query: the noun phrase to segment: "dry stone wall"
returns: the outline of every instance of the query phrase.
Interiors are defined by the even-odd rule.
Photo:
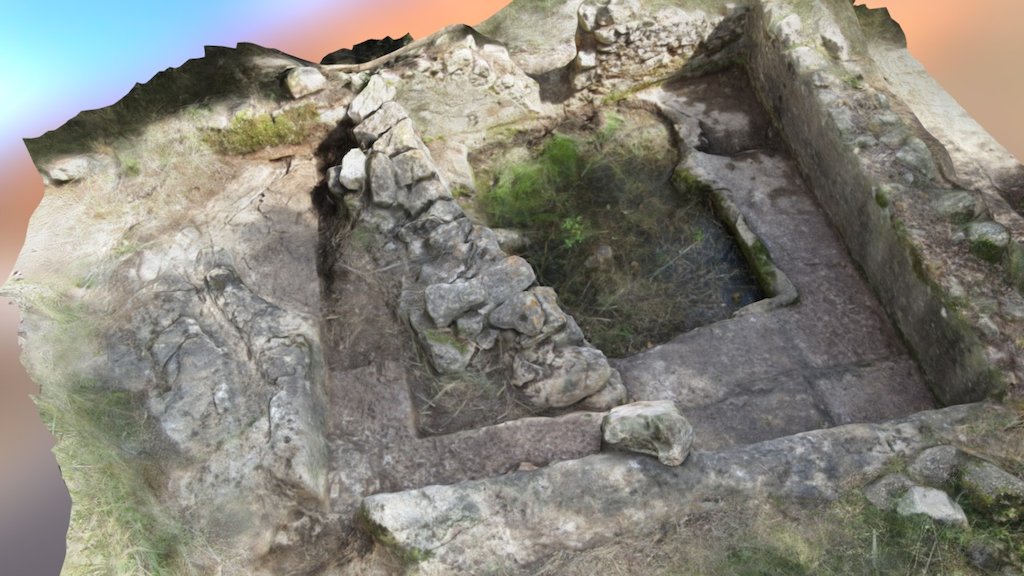
[[[625,401],[625,391],[617,371],[610,367],[603,353],[587,343],[577,323],[559,307],[554,290],[536,285],[536,274],[524,259],[504,253],[493,230],[471,221],[458,205],[404,108],[394,101],[395,90],[386,74],[374,75],[351,104],[349,114],[358,146],[345,153],[341,165],[328,169],[329,188],[347,208],[352,221],[372,227],[381,237],[389,266],[407,266],[400,305],[433,369],[442,374],[460,374],[494,357],[508,368],[511,383],[537,408],[561,408],[582,402],[585,408],[602,410]]]
[[[578,91],[599,84],[604,89],[614,89],[617,85],[628,86],[638,78],[655,79],[658,74],[677,68],[691,56],[714,27],[713,21],[702,11],[687,12],[679,8],[666,8],[655,13],[645,12],[638,0],[619,1],[589,0],[581,5],[578,11],[578,25],[576,37],[577,54],[571,65],[573,88]]]

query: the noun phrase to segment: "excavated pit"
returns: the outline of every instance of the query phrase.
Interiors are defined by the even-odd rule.
[[[538,285],[555,287],[560,302],[577,321],[587,339],[613,359],[631,400],[674,400],[697,427],[698,449],[723,448],[846,423],[882,421],[936,406],[918,368],[853,263],[758,102],[743,68],[730,68],[719,72],[675,80],[641,91],[626,105],[610,105],[561,123],[557,130],[516,134],[473,152],[479,191],[456,199],[470,217],[498,228],[510,254],[525,256],[536,272]],[[456,373],[439,372],[401,310],[411,293],[405,275],[409,263],[386,253],[393,248],[373,225],[360,221],[329,191],[325,180],[314,197],[321,213],[320,272],[324,282],[324,334],[329,372],[336,375],[383,365],[399,367],[406,385],[367,391],[368,411],[386,403],[403,435],[443,436],[537,416],[554,417],[578,411],[578,407],[537,407],[513,385],[510,365],[493,357],[477,358]],[[319,150],[322,169],[335,165],[359,143],[346,123]],[[340,383],[348,400],[362,393]],[[790,292],[780,295],[776,278],[783,278]],[[539,188],[516,189],[517,178]]]
[[[936,406],[918,367],[861,276],[758,101],[743,68],[732,67],[716,72],[673,80],[638,92],[627,100],[571,112],[554,128],[508,135],[474,151],[470,158],[477,176],[478,192],[455,197],[472,220],[495,228],[507,253],[523,256],[532,266],[540,286],[552,286],[588,341],[614,360],[631,400],[674,400],[695,424],[699,449],[714,449],[849,423],[882,421]],[[537,416],[555,418],[580,408],[536,406],[513,385],[511,364],[481,354],[454,373],[438,370],[402,311],[411,294],[401,272],[409,264],[384,253],[392,250],[373,225],[353,219],[343,203],[326,191],[326,182],[317,195],[321,215],[321,267],[325,299],[325,339],[330,372],[343,373],[376,365],[401,366],[407,389],[385,394],[397,421],[421,437],[443,436]],[[359,143],[347,124],[320,148],[321,168],[330,168]],[[457,344],[461,331],[453,327],[437,337]]]
[[[675,171],[680,157],[671,128],[657,113],[635,106],[608,106],[589,118],[568,119],[550,135],[521,134],[476,152],[474,162],[478,182],[482,184],[474,199],[487,224],[514,238],[512,250],[534,265],[540,284],[552,286],[589,341],[612,358],[625,357],[660,344],[685,331],[730,317],[735,311],[764,297],[756,278],[731,233],[715,214],[709,187],[686,171]]]

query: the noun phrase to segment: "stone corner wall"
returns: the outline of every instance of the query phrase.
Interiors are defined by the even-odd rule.
[[[399,312],[408,320],[432,368],[438,373],[457,375],[494,359],[507,369],[512,385],[538,408],[557,408],[575,405],[585,409],[603,410],[625,400],[625,389],[616,370],[611,367],[603,353],[586,342],[576,322],[559,307],[554,289],[537,285],[534,270],[524,259],[503,253],[492,230],[469,220],[455,200],[404,108],[393,100],[397,91],[380,75],[375,75],[350,105],[349,113],[358,147],[345,152],[341,165],[328,170],[329,189],[345,204],[353,221],[377,231],[381,245],[394,248],[386,265],[404,269]]]
[[[868,111],[858,109],[848,91],[856,89],[855,76],[845,77],[845,72],[857,67],[837,65],[838,53],[818,44],[825,43],[824,25],[815,21],[802,22],[791,2],[766,0],[753,4],[748,20],[748,72],[756,91],[780,129],[813,190],[896,326],[902,333],[937,398],[946,405],[977,401],[1002,388],[1005,375],[986,358],[985,348],[975,331],[956,313],[942,287],[922,264],[921,253],[901,221],[888,208],[884,191],[907,183],[892,182],[862,149],[879,143],[859,140],[858,127]],[[890,106],[881,94],[867,94],[876,118]],[[913,138],[907,138],[903,149],[895,151],[896,162],[910,163]],[[927,177],[918,173],[912,185],[926,186]]]

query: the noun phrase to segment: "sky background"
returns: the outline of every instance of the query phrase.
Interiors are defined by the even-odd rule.
[[[234,46],[238,42],[255,42],[315,62],[331,51],[371,38],[410,34],[419,39],[451,23],[477,24],[507,4],[507,0],[203,0],[180,0],[176,2],[53,0],[44,4],[22,0],[7,0],[0,23],[0,71],[4,74],[0,94],[0,267],[0,279],[8,278],[23,241],[28,219],[42,195],[43,186],[20,140],[57,128],[80,111],[108,106],[127,93],[136,82],[144,83],[156,73],[202,55],[204,45]],[[906,31],[911,51],[944,86],[990,133],[1020,158],[1024,158],[1024,68],[1023,1],[1012,0],[866,0],[870,7],[887,6]],[[54,444],[29,397],[37,391],[17,362],[17,309],[0,299],[0,573],[44,576],[58,573],[63,556],[69,501],[50,449]]]

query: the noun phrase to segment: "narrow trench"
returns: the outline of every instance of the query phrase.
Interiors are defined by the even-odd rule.
[[[735,67],[664,83],[656,97],[659,108],[678,126],[689,150],[683,165],[726,195],[734,204],[771,255],[772,262],[793,282],[800,296],[795,304],[752,317],[727,319],[704,330],[691,331],[661,348],[616,362],[633,400],[675,398],[697,431],[696,449],[714,450],[847,423],[884,421],[935,407],[935,402],[915,361],[847,250],[754,93],[745,70]]]

